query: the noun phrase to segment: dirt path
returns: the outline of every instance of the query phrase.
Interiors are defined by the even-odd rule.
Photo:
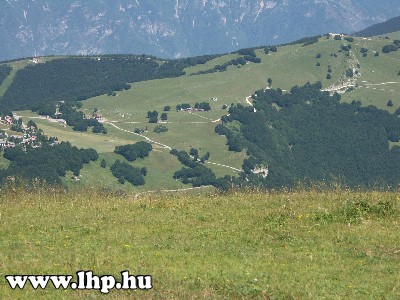
[[[142,134],[136,133],[133,131],[127,130],[120,127],[115,124],[118,121],[105,121],[102,123],[108,124],[121,131],[131,134],[135,135],[146,140],[147,142],[158,145],[166,149],[171,150],[173,148],[169,146],[153,140]],[[222,164],[206,161],[205,163],[214,165],[230,169],[238,172],[242,172],[242,170],[234,167]],[[202,123],[214,123],[218,122],[222,119],[220,118],[216,120],[212,120],[203,116],[197,115],[199,114],[193,114],[195,115],[208,120],[210,121],[206,122],[186,122],[189,123],[197,124]],[[50,122],[57,122],[57,119],[53,119],[40,116],[38,117],[30,117],[26,116],[29,118],[36,119],[42,119],[47,120]],[[247,102],[252,106],[251,102],[249,102],[248,98],[252,96],[250,96],[246,98],[246,102]],[[175,122],[178,123],[186,123],[184,122]],[[15,117],[20,117],[18,116],[14,114]],[[134,123],[132,122],[125,122],[128,123]],[[176,190],[172,190],[170,191],[174,191]],[[183,189],[186,190],[188,189]]]
[[[253,104],[250,100],[252,96],[250,95],[248,96],[247,96],[245,100],[246,100],[246,104],[247,103],[251,106],[253,106]]]
[[[110,125],[120,130],[128,133],[133,134],[145,139],[147,142],[156,144],[161,146],[169,150],[171,150],[173,149],[169,146],[155,141],[141,134],[136,133],[132,131],[121,128],[114,124],[108,121],[107,122],[103,122]]]
[[[243,170],[239,169],[229,166],[225,165],[211,162],[207,161],[206,162],[206,163],[215,165],[227,168],[240,172],[243,172],[241,171]]]
[[[140,137],[145,139],[147,142],[156,144],[161,146],[169,150],[172,150],[172,147],[169,146],[158,142],[151,139],[141,134],[139,134],[129,130],[123,129],[112,123],[108,121],[107,122],[103,122],[110,125],[120,130],[128,133],[133,134]],[[238,172],[242,172],[242,170],[229,166],[223,164],[213,163],[215,162],[206,161],[205,163],[219,166],[227,168],[234,170]]]

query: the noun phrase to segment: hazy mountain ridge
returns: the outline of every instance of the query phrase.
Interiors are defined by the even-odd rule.
[[[400,17],[397,17],[390,19],[385,22],[377,24],[374,25],[358,32],[353,35],[368,37],[373,36],[390,33],[393,32],[400,31]]]
[[[353,32],[400,14],[400,9],[394,0],[387,0],[376,3],[371,1],[353,0],[332,1],[328,0],[306,0],[301,3],[293,0],[276,1],[256,0],[197,0],[193,1],[183,0],[154,2],[135,0],[99,1],[93,2],[85,0],[76,1],[8,0],[0,3],[0,40],[2,41],[1,60],[26,56],[45,55],[115,53],[143,53],[166,57],[189,56],[212,53],[229,52],[239,48],[267,44],[276,44],[293,40],[302,37],[332,31]]]

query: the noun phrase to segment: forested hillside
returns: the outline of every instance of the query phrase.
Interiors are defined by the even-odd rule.
[[[400,124],[399,116],[372,106],[362,107],[361,102],[355,101],[351,104],[341,103],[339,94],[331,96],[326,92],[320,92],[321,84],[316,84],[308,84],[302,87],[293,87],[289,93],[282,93],[281,89],[259,90],[253,95],[254,107],[232,106],[229,110],[230,116],[222,118],[224,125],[217,125],[216,132],[227,136],[230,149],[236,152],[246,148],[250,157],[245,161],[243,169],[253,181],[271,187],[292,186],[299,182],[307,183],[312,182],[337,181],[352,186],[397,186],[400,182],[400,147],[396,146],[389,149],[389,142],[399,142]],[[268,175],[266,179],[252,172],[262,166],[267,169]],[[240,132],[233,126],[233,122],[240,122]]]
[[[187,67],[205,63],[216,56],[206,56],[177,60],[161,61],[151,56],[115,55],[113,56],[85,57],[72,57],[56,59],[42,63],[30,65],[23,69],[18,71],[11,86],[0,99],[0,109],[36,109],[44,104],[54,104],[60,101],[78,101],[104,94],[112,95],[112,91],[119,91],[130,88],[130,83],[152,79],[174,77],[184,75],[183,69]],[[2,67],[6,75],[7,67]]]

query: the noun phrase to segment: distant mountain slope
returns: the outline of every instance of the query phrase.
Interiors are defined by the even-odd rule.
[[[230,52],[236,49],[268,44],[279,44],[303,37],[331,32],[353,32],[400,14],[398,0],[373,1],[369,0],[286,0],[282,1],[270,0],[185,0],[165,1],[135,0],[105,0],[101,1],[77,0],[8,0],[0,2],[0,60],[33,56],[73,54],[104,54],[119,53],[150,54],[165,58],[180,57]]]
[[[393,32],[400,31],[400,16],[391,19],[385,22],[373,25],[374,26],[369,27],[354,34],[355,36],[366,37],[381,35]]]

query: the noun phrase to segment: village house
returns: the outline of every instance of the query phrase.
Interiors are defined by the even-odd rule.
[[[258,174],[262,176],[264,178],[266,178],[268,175],[269,171],[268,166],[264,167],[265,166],[259,166],[261,167],[256,167],[253,171],[252,170],[253,174]]]
[[[9,125],[13,124],[13,120],[12,117],[8,116],[7,116],[3,119],[5,119],[7,125]]]
[[[0,147],[1,146],[5,148],[11,148],[15,147],[16,144],[13,142],[5,141],[4,143],[0,143]]]

